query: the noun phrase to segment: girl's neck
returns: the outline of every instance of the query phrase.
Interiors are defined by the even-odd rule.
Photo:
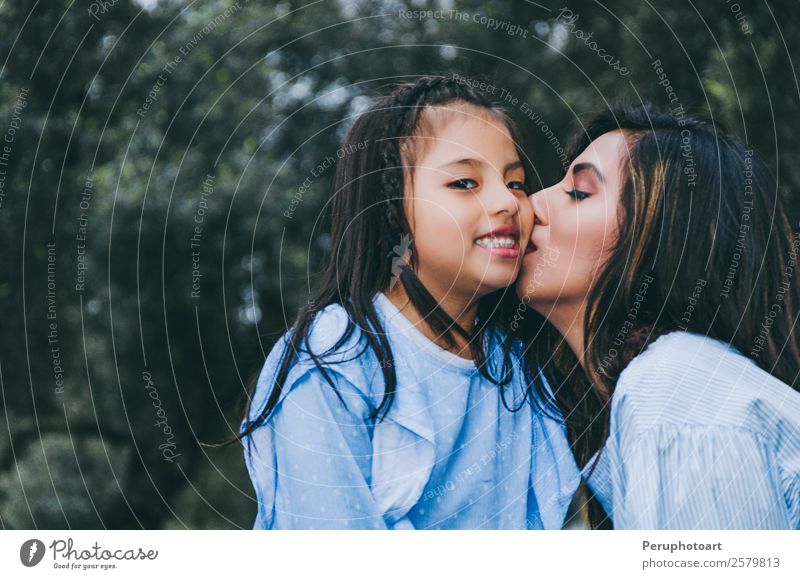
[[[392,289],[383,292],[387,297],[409,321],[417,327],[427,338],[440,347],[466,359],[473,359],[469,341],[455,332],[451,332],[456,342],[456,347],[449,346],[443,338],[433,330],[410,300],[401,282],[396,284]],[[462,328],[469,332],[473,327],[477,312],[478,302],[465,299],[461,299],[451,293],[439,296],[428,287],[429,291],[440,307],[447,314]]]

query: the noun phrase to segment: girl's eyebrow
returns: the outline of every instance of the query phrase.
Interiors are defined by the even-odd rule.
[[[453,166],[462,165],[466,165],[472,167],[478,167],[485,164],[484,162],[478,159],[470,158],[464,158],[444,164],[438,167],[438,169],[442,169]],[[504,175],[510,171],[519,168],[524,168],[523,163],[519,160],[507,163],[503,170]]]
[[[460,165],[466,165],[472,167],[479,166],[483,164],[481,160],[470,158],[464,158],[455,161],[449,162],[438,167],[438,169],[442,169],[448,167]]]
[[[520,160],[516,160],[518,161],[511,162],[507,164],[504,168],[503,173],[504,175],[511,171],[516,169],[523,168],[524,170],[524,165],[522,161]]]
[[[591,163],[587,162],[583,162],[575,165],[572,170],[573,176],[577,175],[579,173],[587,170],[595,174],[597,178],[601,181],[601,183],[605,184],[605,179],[602,173],[597,166]]]

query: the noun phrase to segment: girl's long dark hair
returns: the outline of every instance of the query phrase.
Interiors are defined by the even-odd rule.
[[[337,165],[333,188],[331,227],[332,250],[319,287],[299,313],[289,333],[273,386],[265,405],[251,421],[251,406],[258,376],[254,375],[249,386],[249,396],[243,420],[245,425],[237,437],[217,446],[226,446],[244,438],[266,421],[280,400],[290,369],[300,355],[308,355],[334,390],[334,384],[325,369],[326,355],[343,347],[357,331],[363,347],[371,349],[381,366],[385,386],[382,401],[372,412],[372,419],[382,419],[391,406],[397,383],[394,361],[390,345],[373,305],[373,296],[389,287],[392,280],[395,249],[410,232],[404,209],[404,179],[413,169],[415,150],[412,138],[420,133],[425,107],[450,104],[469,105],[483,109],[502,121],[509,130],[523,161],[516,128],[507,115],[492,102],[490,95],[454,76],[450,77],[425,77],[400,85],[389,95],[379,99],[365,112],[359,115],[345,137],[341,148],[349,153]],[[436,334],[449,346],[456,346],[456,334],[468,340],[476,365],[485,376],[502,387],[510,378],[510,339],[504,340],[500,378],[494,378],[487,367],[484,348],[486,334],[499,328],[492,323],[496,310],[509,307],[508,295],[513,293],[513,289],[494,292],[480,300],[474,328],[462,328],[441,308],[413,271],[416,256],[411,239],[411,264],[400,269],[399,280],[411,302]],[[332,304],[339,304],[349,315],[345,332],[327,352],[312,352],[307,346],[315,315]]]
[[[647,107],[624,107],[606,111],[592,120],[572,141],[572,160],[601,134],[622,130],[629,148],[620,168],[622,180],[618,218],[619,234],[587,299],[584,351],[586,372],[556,330],[535,311],[526,320],[529,366],[539,368],[555,392],[554,400],[566,421],[568,434],[579,464],[583,467],[603,445],[608,432],[608,403],[618,378],[630,361],[659,336],[675,330],[694,332],[729,343],[763,369],[798,391],[800,347],[793,331],[800,308],[800,276],[796,275],[800,230],[796,221],[790,221],[774,177],[756,153],[715,124],[692,115],[679,116]],[[594,497],[588,502],[591,526],[608,528],[610,523]],[[534,389],[542,396],[548,396],[541,376],[535,374]]]

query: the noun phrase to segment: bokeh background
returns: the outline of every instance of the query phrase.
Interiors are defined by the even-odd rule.
[[[229,439],[242,416],[246,384],[313,285],[328,247],[325,211],[339,141],[354,115],[397,82],[432,73],[490,80],[524,129],[537,183],[550,184],[561,172],[559,149],[583,119],[614,101],[649,102],[712,114],[766,158],[795,209],[800,201],[797,62],[800,58],[798,0],[618,1],[569,0],[565,2],[345,0],[291,1],[200,0],[12,1],[0,1],[0,338],[0,524],[4,528],[251,528],[256,508],[240,445],[217,449],[200,445]]]

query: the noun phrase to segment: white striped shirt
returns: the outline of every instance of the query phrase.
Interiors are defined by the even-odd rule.
[[[585,476],[596,459],[597,466],[587,482],[618,529],[800,529],[800,394],[727,344],[695,333],[673,332],[657,338],[621,372],[611,403],[610,434],[603,449],[584,468]]]

